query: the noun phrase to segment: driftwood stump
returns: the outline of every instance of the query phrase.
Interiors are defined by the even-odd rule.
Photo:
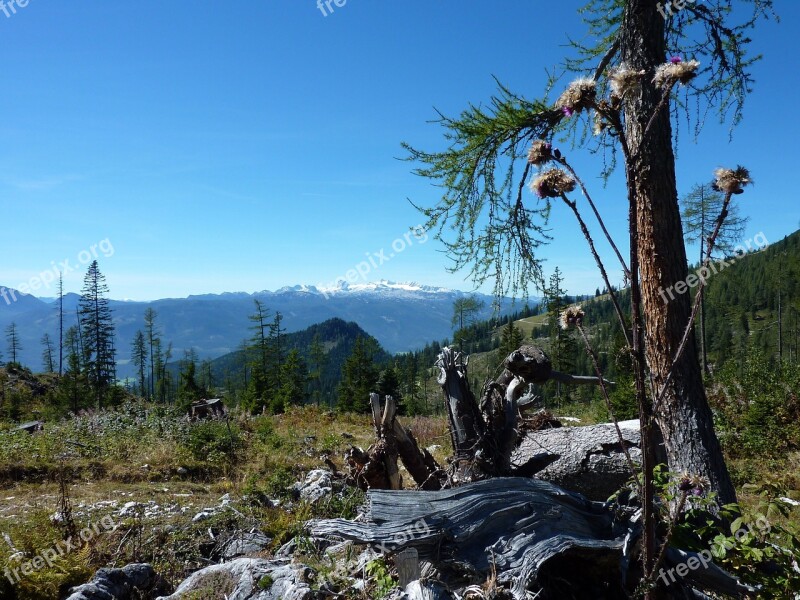
[[[496,478],[436,492],[412,491],[373,491],[368,494],[368,509],[363,520],[356,522],[338,519],[309,522],[307,526],[311,535],[322,543],[347,539],[394,555],[408,548],[415,548],[420,560],[434,567],[443,582],[452,589],[460,589],[470,584],[483,584],[496,575],[496,585],[507,590],[514,599],[628,599],[641,575],[636,554],[639,532],[638,512],[616,513],[606,503],[593,502],[546,482],[520,478]],[[735,595],[753,591],[706,561],[706,567],[691,572],[670,589],[676,598],[693,597],[693,589],[708,589]],[[693,555],[672,553],[667,556],[668,568]]]
[[[471,598],[469,584],[479,584],[499,592],[495,598],[534,599],[630,599],[643,576],[638,558],[641,512],[637,507],[612,506],[530,477],[542,474],[603,500],[629,478],[632,464],[623,454],[637,456],[638,428],[609,425],[580,428],[561,428],[521,435],[521,411],[535,404],[533,397],[523,395],[530,383],[540,384],[552,379],[573,384],[599,384],[599,379],[557,373],[542,349],[527,344],[505,358],[503,374],[485,385],[479,403],[467,384],[467,360],[450,348],[445,348],[437,361],[454,454],[445,473],[397,421],[394,400],[387,396],[383,405],[375,393],[370,397],[377,441],[367,452],[353,448],[348,454],[353,481],[368,490],[368,512],[355,523],[339,519],[309,522],[308,529],[320,544],[334,540],[349,540],[376,548],[389,555],[413,548],[423,565],[421,572],[438,574],[441,584],[427,580],[411,581],[406,588],[408,598],[449,598],[448,586]],[[707,598],[698,589],[737,596],[754,592],[704,558],[670,548],[665,553],[664,568],[702,562],[703,569],[694,569],[669,587],[670,598]],[[398,560],[404,583],[417,573],[414,554],[404,552]],[[401,459],[420,490],[402,491],[397,460]]]

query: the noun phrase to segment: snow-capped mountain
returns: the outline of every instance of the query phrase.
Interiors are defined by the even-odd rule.
[[[232,351],[251,335],[249,317],[254,311],[254,299],[260,300],[272,313],[281,312],[287,332],[297,331],[335,317],[354,322],[376,338],[387,351],[393,353],[417,349],[432,341],[452,337],[453,301],[468,294],[459,291],[407,282],[399,283],[382,280],[377,282],[350,284],[341,280],[334,286],[297,285],[253,293],[241,292],[197,295],[186,298],[163,299],[150,302],[110,301],[117,337],[118,358],[123,371],[128,358],[131,342],[137,330],[143,328],[143,313],[150,306],[157,312],[157,321],[164,340],[173,344],[173,357],[181,358],[184,350],[193,347],[201,358],[214,358]],[[45,332],[57,341],[58,321],[57,304],[26,295],[23,302],[7,304],[0,300],[0,328],[15,321],[22,343],[22,362],[34,368],[41,367],[41,338]],[[75,293],[65,296],[66,327],[74,324],[78,297]],[[493,314],[493,297],[477,294],[486,303],[480,317],[487,318]],[[511,308],[510,299],[502,302],[501,310]]]

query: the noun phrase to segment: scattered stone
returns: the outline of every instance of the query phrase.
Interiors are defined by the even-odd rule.
[[[185,476],[189,474],[189,472],[187,468],[180,466],[182,467],[178,467],[176,471],[179,476]]]
[[[194,573],[179,586],[172,595],[160,597],[156,600],[182,600],[187,597],[210,598],[226,597],[230,600],[311,600],[316,596],[310,586],[315,574],[309,567],[301,564],[291,564],[285,560],[271,560],[248,558],[240,558],[224,564],[211,566]]]
[[[132,600],[141,596],[138,592],[162,594],[169,592],[169,588],[162,578],[158,576],[149,564],[132,564],[120,569],[100,569],[89,583],[71,589],[67,600],[107,600],[111,598],[118,600]]]
[[[259,532],[236,532],[223,549],[223,558],[227,560],[246,555],[255,554],[264,550],[272,543],[273,538],[265,535]]]
[[[196,523],[203,521],[221,512],[227,508],[234,510],[230,505],[232,501],[230,495],[231,494],[226,494],[220,498],[220,505],[216,507],[211,507],[205,508],[194,516],[191,521]]]
[[[332,494],[332,472],[321,469],[317,469],[309,472],[306,477],[304,482],[299,482],[294,485],[293,490],[298,493],[300,498],[309,502],[314,503],[323,498]]]

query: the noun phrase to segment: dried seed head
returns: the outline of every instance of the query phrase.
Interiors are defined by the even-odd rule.
[[[587,78],[579,78],[571,83],[556,102],[556,107],[561,109],[566,116],[571,116],[576,112],[595,107],[597,91],[595,79]]]
[[[563,311],[560,316],[560,324],[562,329],[568,329],[573,325],[582,325],[585,314],[580,305],[569,307]]]
[[[715,178],[714,187],[722,192],[733,194],[739,194],[743,193],[743,187],[753,183],[748,170],[740,165],[735,170],[720,168],[715,171]]]
[[[593,131],[594,135],[598,136],[602,134],[609,126],[608,122],[605,120],[599,112],[595,112],[594,119]]]
[[[537,166],[541,166],[556,158],[553,151],[552,144],[543,140],[535,140],[528,154],[528,163]]]
[[[620,65],[609,74],[609,83],[612,95],[619,98],[623,98],[635,91],[641,84],[642,77],[645,75],[645,70],[637,71],[630,69],[624,65]]]
[[[530,187],[533,192],[540,198],[545,198],[550,197],[555,198],[574,190],[576,186],[576,180],[562,169],[552,168],[541,173],[531,182]]]
[[[686,84],[696,76],[700,63],[696,60],[672,62],[672,61],[660,65],[656,70],[653,82],[657,87],[661,88],[668,87],[677,82]]]

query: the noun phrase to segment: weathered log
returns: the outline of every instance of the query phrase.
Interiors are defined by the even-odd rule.
[[[512,461],[515,474],[549,481],[571,491],[578,492],[593,500],[604,501],[633,477],[613,423],[581,427],[565,427],[527,432],[518,448],[514,450]],[[638,419],[619,423],[625,444],[634,462],[638,466],[641,460],[641,439]]]
[[[368,509],[362,521],[354,522],[339,519],[308,522],[307,526],[312,536],[319,540],[351,540],[392,554],[410,547],[417,549],[420,559],[430,562],[450,586],[484,582],[496,573],[498,584],[508,590],[515,599],[524,600],[536,594],[542,600],[553,598],[585,598],[628,599],[640,577],[638,562],[633,555],[639,537],[638,512],[620,516],[605,503],[594,502],[546,482],[520,478],[496,478],[436,492],[398,491],[373,491],[368,494]],[[678,591],[689,591],[693,586],[713,591],[732,590],[741,593],[753,591],[719,569],[704,569],[705,573],[691,572],[672,586]],[[681,555],[668,554],[665,564],[672,567],[682,560]]]

